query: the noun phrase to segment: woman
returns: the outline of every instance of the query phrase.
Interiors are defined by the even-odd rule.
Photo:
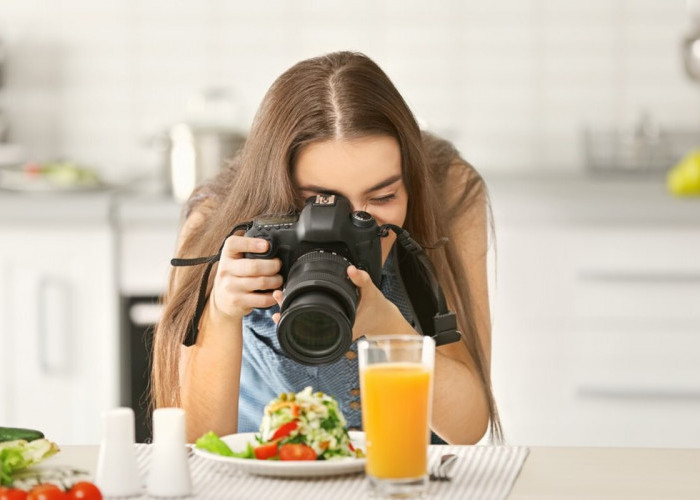
[[[361,426],[361,417],[355,341],[361,336],[395,333],[419,334],[413,327],[406,292],[401,286],[392,250],[395,236],[382,238],[383,276],[378,289],[366,272],[348,266],[348,277],[361,291],[350,352],[333,364],[310,367],[295,363],[283,353],[276,338],[277,305],[282,299],[279,259],[246,259],[244,252],[263,253],[269,248],[266,240],[228,234],[235,225],[263,214],[299,211],[307,197],[323,192],[339,193],[349,199],[354,209],[370,212],[379,224],[389,223],[404,227],[427,250],[451,309],[456,312],[463,341],[436,348],[432,431],[449,443],[476,443],[490,427],[493,437],[500,439],[500,428],[490,384],[490,328],[486,268],[487,240],[487,198],[482,180],[448,143],[422,133],[408,107],[385,73],[363,54],[342,52],[302,61],[275,80],[259,109],[244,147],[230,168],[193,193],[184,210],[186,217],[179,241],[178,258],[192,258],[215,254],[225,239],[220,260],[211,274],[195,345],[184,347],[183,342],[195,312],[203,266],[174,269],[165,299],[165,311],[155,333],[152,389],[155,406],[180,406],[186,409],[189,441],[209,430],[222,434],[257,430],[265,404],[281,392],[297,391],[308,385],[337,397],[350,428]],[[277,290],[268,294],[255,290]]]

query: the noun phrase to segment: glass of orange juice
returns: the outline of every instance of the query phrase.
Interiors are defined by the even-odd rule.
[[[419,497],[426,491],[428,483],[427,462],[429,440],[435,346],[433,338],[415,335],[387,335],[363,339],[358,344],[362,415],[367,451],[366,471],[372,491],[378,496],[407,498],[413,496]]]

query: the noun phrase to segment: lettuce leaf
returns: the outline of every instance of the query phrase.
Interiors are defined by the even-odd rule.
[[[217,434],[211,431],[197,439],[195,445],[196,447],[219,455],[237,458],[254,458],[254,451],[252,445],[248,443],[245,451],[239,452],[234,452]]]
[[[42,461],[60,451],[56,444],[46,439],[39,439],[29,442],[23,440],[19,440],[0,443],[0,485],[10,485],[12,482],[12,474],[16,471],[22,470],[32,466]]]

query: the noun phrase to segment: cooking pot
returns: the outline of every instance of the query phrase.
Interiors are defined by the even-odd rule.
[[[700,0],[686,0],[686,8],[691,27],[691,31],[682,41],[681,47],[684,66],[687,75],[696,82],[700,82]]]
[[[168,177],[168,183],[171,193],[176,200],[183,202],[188,198],[194,188],[207,179],[216,175],[235,155],[243,145],[245,141],[245,136],[235,129],[210,126],[199,126],[186,123],[179,123],[172,126],[169,132],[166,150],[166,157]]]

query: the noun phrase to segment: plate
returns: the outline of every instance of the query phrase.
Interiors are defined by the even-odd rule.
[[[366,460],[362,458],[343,457],[330,460],[304,461],[289,461],[246,459],[218,455],[194,447],[194,453],[200,457],[250,474],[283,477],[313,477],[349,474],[363,472],[365,467]],[[240,451],[246,448],[247,443],[255,443],[255,433],[240,433],[225,436],[221,438],[233,451]],[[354,447],[365,450],[365,436],[363,432],[350,431],[349,434]]]

